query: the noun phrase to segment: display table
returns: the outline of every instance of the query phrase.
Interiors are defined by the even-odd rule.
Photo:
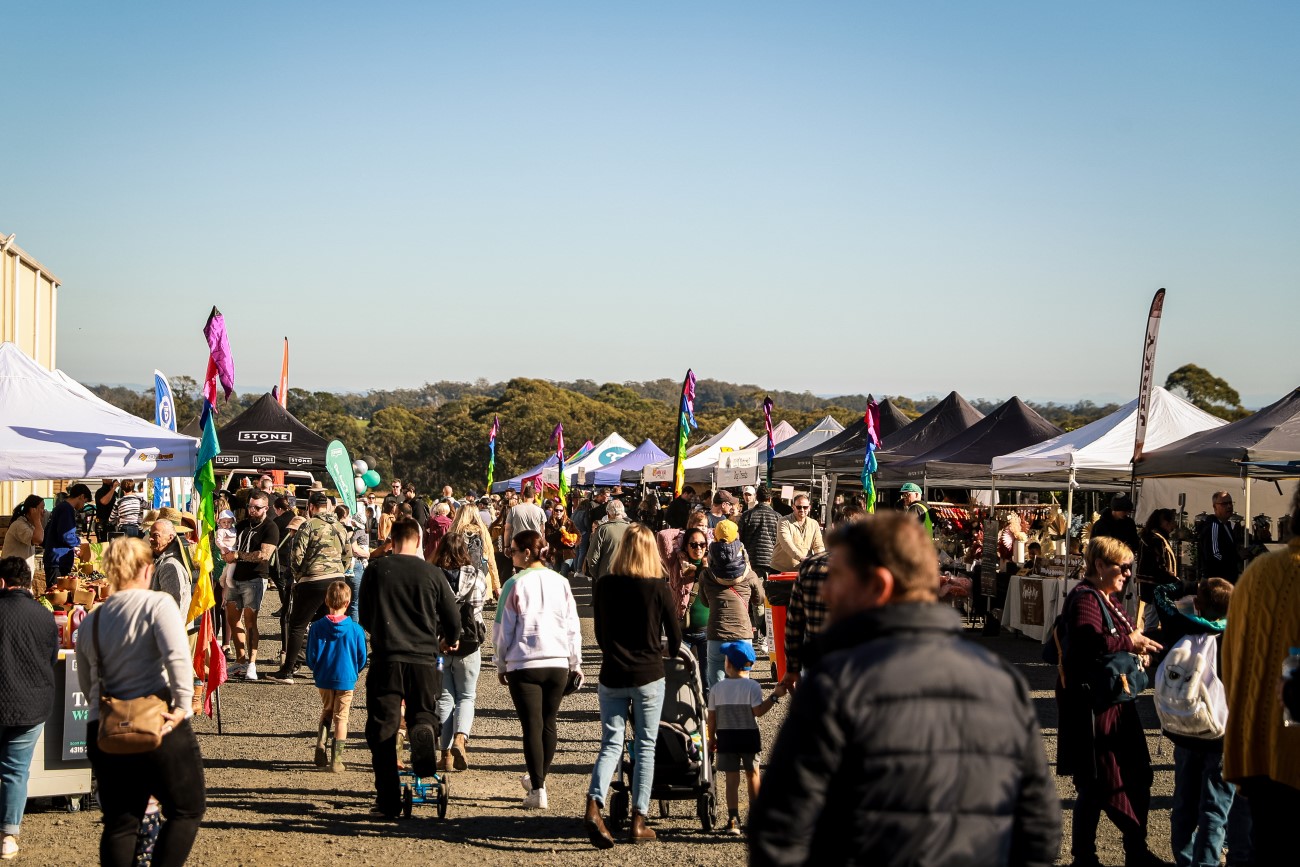
[[[91,791],[91,768],[87,752],[88,703],[79,686],[76,668],[76,652],[61,649],[55,669],[55,697],[54,708],[35,747],[28,784],[28,798],[83,795]]]
[[[1003,626],[1044,642],[1056,619],[1063,610],[1064,601],[1070,590],[1079,584],[1079,580],[1029,575],[1011,577],[1001,620]]]

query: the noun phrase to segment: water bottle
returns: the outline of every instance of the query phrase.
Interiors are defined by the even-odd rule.
[[[1282,667],[1282,679],[1284,683],[1293,679],[1300,668],[1300,647],[1291,647]],[[1300,719],[1294,718],[1284,704],[1283,709],[1283,726],[1288,727],[1300,725]]]

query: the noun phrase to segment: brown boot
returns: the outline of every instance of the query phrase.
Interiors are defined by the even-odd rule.
[[[318,738],[315,748],[314,758],[314,762],[317,767],[324,768],[328,766],[329,762],[327,754],[327,746],[330,730],[328,724],[323,723],[319,725]]]
[[[656,837],[655,831],[648,826],[645,816],[639,812],[634,812],[629,830],[628,838],[630,843],[638,843],[654,841]]]
[[[455,734],[453,742],[450,748],[451,753],[455,770],[460,771],[464,771],[468,769],[467,756],[467,740],[464,734],[459,732]]]
[[[442,750],[438,765],[438,771],[442,773],[448,773],[452,771],[454,766],[452,755],[450,750]]]
[[[599,805],[595,799],[588,796],[584,824],[594,847],[601,849],[610,849],[615,845],[614,840],[604,824]]]

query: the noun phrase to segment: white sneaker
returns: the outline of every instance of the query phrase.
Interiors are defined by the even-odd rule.
[[[547,792],[545,788],[531,790],[523,800],[523,808],[527,810],[536,809],[544,810],[548,808],[548,803]]]
[[[526,773],[521,776],[520,781],[522,788],[526,794],[531,793],[533,790],[531,778],[530,774]]]
[[[244,674],[244,679],[248,681],[256,681],[259,679],[255,662],[250,662],[247,667]]]
[[[15,859],[19,852],[19,847],[16,838],[12,835],[4,835],[2,844],[0,844],[0,859],[9,860]]]

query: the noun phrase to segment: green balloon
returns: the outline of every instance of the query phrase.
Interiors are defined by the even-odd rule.
[[[381,477],[375,470],[369,470],[363,474],[361,478],[368,487],[373,488],[377,486],[381,483]]]

